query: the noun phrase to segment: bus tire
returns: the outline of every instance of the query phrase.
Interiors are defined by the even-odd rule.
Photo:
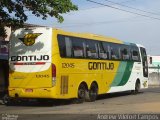
[[[86,93],[87,89],[85,84],[82,83],[82,85],[81,83],[78,89],[78,97],[75,102],[78,103],[83,103],[85,100]]]
[[[140,84],[139,80],[137,80],[135,86],[135,94],[138,94],[140,90]]]
[[[3,98],[2,97],[3,104],[7,105],[7,106],[12,104],[12,101],[8,94],[5,94]]]
[[[90,89],[87,93],[86,97],[86,101],[90,102],[94,102],[97,98],[98,92],[98,87],[96,83],[92,83]]]
[[[131,90],[131,94],[135,94],[134,95],[139,93],[140,89],[140,81],[138,79],[135,84],[135,89],[133,90]]]

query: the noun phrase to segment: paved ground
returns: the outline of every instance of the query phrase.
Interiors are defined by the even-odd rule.
[[[99,96],[97,101],[93,102],[87,102],[80,104],[74,104],[70,101],[59,101],[52,105],[46,104],[43,105],[36,102],[22,104],[18,104],[10,106],[6,106],[2,104],[0,106],[0,114],[4,115],[7,114],[40,114],[66,114],[62,116],[59,118],[63,118],[66,116],[67,119],[68,114],[75,114],[71,117],[76,118],[77,118],[78,115],[81,119],[82,117],[81,113],[82,114],[88,114],[92,116],[89,117],[95,117],[91,115],[92,114],[128,114],[139,113],[137,114],[146,113],[160,113],[160,86],[159,88],[155,87],[156,88],[149,88],[140,92],[140,93],[136,95],[132,95],[128,93],[121,93],[111,94]],[[47,120],[48,119],[52,116],[47,116]],[[84,119],[86,117],[83,115]],[[32,115],[29,117],[33,117]]]

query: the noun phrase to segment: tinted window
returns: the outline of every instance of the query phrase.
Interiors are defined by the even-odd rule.
[[[102,42],[102,45],[107,56],[107,59],[110,59],[109,54],[109,44],[106,42]]]
[[[131,59],[135,61],[140,61],[140,59],[138,47],[134,46],[132,46],[131,49]]]
[[[110,49],[111,59],[115,60],[113,59],[117,60],[121,59],[120,54],[120,45],[118,44],[114,44],[110,43]]]
[[[72,48],[71,39],[70,38],[66,36],[58,35],[58,41],[60,53],[61,58],[62,57],[72,57],[72,53],[71,48]]]
[[[121,45],[121,59],[124,60],[130,60],[130,54],[129,47],[126,45]]]
[[[102,59],[108,59],[108,56],[105,50],[104,49],[103,44],[102,46],[102,42],[99,42],[98,47],[99,51],[98,49],[99,53],[99,58]]]
[[[86,40],[86,57],[89,58],[98,58],[98,47],[97,49],[98,42],[96,41],[90,40]]]
[[[73,53],[74,57],[78,57],[83,58],[84,56],[84,47],[85,43],[84,39],[78,38],[72,38],[72,45]]]
[[[64,36],[58,35],[58,41],[60,54],[61,57],[66,57],[66,49]]]
[[[60,55],[62,57],[66,57],[83,58],[92,58],[96,59],[97,58],[104,59],[121,60],[131,60],[129,59],[136,61],[140,61],[140,58],[139,51],[138,47],[134,46],[130,46],[113,43],[97,41],[81,38],[65,36],[63,35],[58,35],[58,40]]]

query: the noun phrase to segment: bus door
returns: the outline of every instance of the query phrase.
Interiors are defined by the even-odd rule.
[[[143,75],[144,77],[148,77],[148,67],[147,56],[145,48],[141,47],[140,48],[142,60],[143,70]]]

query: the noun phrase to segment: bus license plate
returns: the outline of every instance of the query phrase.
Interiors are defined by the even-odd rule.
[[[33,89],[25,89],[25,92],[33,92]]]

